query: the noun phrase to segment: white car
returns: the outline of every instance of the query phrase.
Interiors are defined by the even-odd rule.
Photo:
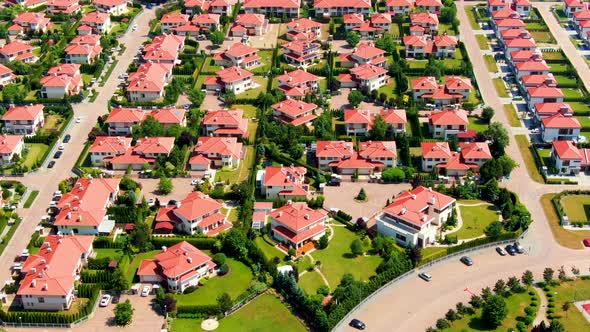
[[[196,185],[200,185],[204,183],[204,180],[200,179],[195,179],[191,181],[191,185],[195,186]]]
[[[148,205],[150,206],[154,206],[155,204],[155,200],[154,198],[150,198],[148,201]]]
[[[16,208],[16,206],[15,205],[5,204],[3,205],[3,209],[8,210],[15,210]]]
[[[137,24],[136,24],[132,27],[132,31],[136,31],[137,29]]]
[[[142,297],[146,297],[150,294],[150,290],[151,290],[150,286],[144,286],[142,289],[141,295]]]
[[[76,119],[76,123],[80,123],[81,121],[81,117],[77,117]]]
[[[106,307],[110,303],[111,297],[110,295],[106,294],[101,298],[100,305],[100,307]]]
[[[65,145],[63,143],[59,145],[58,149],[60,150],[64,150],[65,149]]]

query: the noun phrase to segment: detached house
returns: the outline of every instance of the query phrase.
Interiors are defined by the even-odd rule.
[[[286,38],[291,41],[293,40],[312,41],[317,39],[320,37],[322,24],[314,21],[308,18],[300,18],[292,21],[286,24],[287,28]]]
[[[374,115],[368,110],[350,109],[344,110],[344,119],[346,131],[346,135],[367,135],[372,126],[374,119]]]
[[[40,82],[42,86],[41,91],[41,98],[60,99],[66,96],[73,96],[80,93],[83,85],[79,64],[60,64],[49,69],[46,76],[43,77]]]
[[[247,13],[243,14],[239,14],[236,19],[234,24],[231,29],[232,36],[240,37],[246,35],[252,35],[259,36],[266,33],[268,26],[268,22],[263,14]]]
[[[572,116],[574,113],[573,109],[569,103],[544,103],[540,104],[535,104],[535,113],[536,119],[540,121],[540,119],[558,114],[561,114],[565,116]]]
[[[541,128],[543,141],[550,142],[557,140],[561,140],[578,141],[578,140],[582,126],[576,117],[568,116],[559,113],[552,116],[541,119]]]
[[[81,7],[78,2],[78,0],[49,0],[47,3],[47,12],[53,14],[63,13],[66,14],[73,14],[79,12]]]
[[[316,15],[326,17],[342,16],[346,14],[359,14],[366,15],[370,14],[371,5],[371,1],[367,0],[353,0],[349,1],[341,0],[314,0],[314,4],[313,6],[316,10]]]
[[[393,14],[391,15],[401,15],[410,13],[414,6],[414,1],[412,0],[387,0],[386,3],[387,11],[391,13]]]
[[[363,63],[362,65],[356,65],[350,69],[350,74],[340,74],[339,78],[342,87],[356,87],[365,92],[369,92],[373,90],[377,90],[389,82],[389,77],[385,68]]]
[[[128,0],[93,0],[93,1],[98,12],[110,14],[110,15],[119,16],[127,13],[127,6]]]
[[[285,200],[296,198],[307,198],[309,186],[304,183],[305,176],[307,169],[303,167],[296,167],[292,166],[288,167],[278,166],[267,166],[263,172],[262,177],[260,180],[261,186],[261,193],[265,198],[274,200],[278,199]]]
[[[279,84],[279,88],[285,93],[287,97],[300,98],[304,97],[306,94],[311,93],[319,89],[319,83],[320,77],[317,76],[300,69],[285,73],[277,77]]]
[[[258,49],[249,46],[239,42],[233,44],[227,49],[219,53],[215,53],[213,56],[216,65],[225,67],[238,66],[244,69],[249,69],[254,68],[262,64],[260,55],[258,57]]]
[[[316,156],[318,163],[318,168],[325,170],[330,170],[331,168],[330,163],[334,162],[338,162],[344,159],[351,158],[355,152],[353,142],[339,141],[317,141]]]
[[[564,0],[563,5],[563,10],[568,18],[569,18],[573,17],[575,13],[581,11],[588,8],[587,7],[587,6],[583,1],[579,0]]]
[[[238,142],[236,137],[200,137],[194,150],[195,154],[189,161],[190,168],[194,171],[203,171],[208,170],[211,166],[217,168],[227,167],[234,168],[238,167],[242,158],[242,143]]]
[[[43,113],[44,105],[40,104],[33,104],[35,105],[17,106],[10,107],[6,113],[2,117],[2,122],[4,123],[3,132],[13,134],[18,134],[30,136],[34,135],[39,128],[43,127],[44,123],[44,115]]]
[[[51,25],[50,19],[46,17],[44,13],[30,12],[22,12],[16,16],[13,20],[14,25],[8,27],[9,33],[13,35],[27,33],[43,33],[47,32]]]
[[[105,164],[104,159],[107,158],[111,158],[116,156],[125,154],[127,150],[129,150],[131,146],[132,138],[130,137],[108,136],[98,136],[94,141],[89,150],[90,159],[93,166],[102,166]]]
[[[156,255],[153,259],[145,259],[140,263],[137,274],[141,283],[151,283],[160,284],[164,283],[169,291],[174,292],[181,293],[189,287],[196,287],[201,278],[212,276],[216,265],[210,257],[186,241],[183,241],[169,248],[163,247],[161,252]]]
[[[108,131],[109,135],[131,135],[133,126],[138,125],[142,122],[149,116],[153,117],[157,121],[166,127],[169,127],[173,125],[178,125],[182,127],[186,126],[186,112],[184,109],[172,108],[145,110],[137,108],[113,108],[105,121],[108,126]]]
[[[313,120],[317,117],[314,113],[317,108],[317,105],[294,99],[287,99],[271,106],[273,110],[273,114],[278,120],[295,126],[304,125],[310,125]]]
[[[438,164],[445,163],[452,157],[452,153],[449,146],[448,142],[422,142],[421,145],[422,152],[421,167],[423,171],[428,172],[432,171]]]
[[[487,1],[487,5],[488,13],[490,14],[497,11],[506,9],[510,9],[511,5],[510,1],[506,0],[489,0]]]
[[[4,45],[0,50],[0,61],[6,63],[14,61],[19,60],[25,63],[31,63],[36,62],[38,58],[32,53],[33,47],[17,40]]]
[[[157,63],[147,62],[140,65],[137,71],[130,74],[128,78],[127,95],[129,100],[142,102],[153,101],[164,97],[165,91],[164,89],[171,78],[173,65],[168,63]]]
[[[420,12],[418,13],[414,13],[410,14],[410,21],[411,27],[421,27],[424,34],[431,34],[434,32],[438,32],[438,28],[439,22],[438,15],[426,12]]]
[[[60,311],[69,309],[76,298],[75,284],[79,279],[82,268],[88,263],[88,259],[93,253],[93,244],[94,236],[59,235],[48,235],[43,242],[38,253],[28,256],[20,272],[23,276],[16,294],[18,300],[25,310],[44,311]]]
[[[74,38],[71,42],[65,49],[66,54],[65,59],[65,63],[88,64],[93,64],[100,55],[102,51],[102,47],[100,43],[100,35],[83,35]]]
[[[470,92],[473,87],[469,79],[457,76],[449,76],[445,77],[445,85],[439,85],[435,78],[431,76],[427,76],[412,80],[412,95],[414,100],[419,100],[421,99],[431,101],[437,105],[443,105],[456,104],[469,98]]]
[[[514,7],[517,12],[522,16],[520,17],[529,17],[532,10],[532,5],[530,1],[528,0],[515,0],[514,3]]]
[[[146,137],[137,140],[135,146],[126,150],[124,154],[120,154],[110,157],[104,158],[103,161],[114,170],[126,170],[130,167],[134,170],[141,170],[145,164],[154,165],[158,158],[163,158],[168,157],[174,146],[175,137]]]
[[[209,196],[199,191],[195,191],[188,194],[186,198],[177,202],[176,205],[161,207],[158,212],[155,219],[158,222],[169,222],[173,224],[176,230],[192,235],[198,233],[202,233],[210,236],[214,236],[225,230],[231,228],[232,224],[226,220],[226,215],[221,212],[222,204],[209,197]]]
[[[379,113],[384,120],[389,126],[389,129],[393,131],[394,134],[400,134],[406,132],[406,125],[407,121],[405,109],[383,109]]]
[[[307,203],[301,202],[289,202],[289,203],[275,210],[270,213],[271,225],[271,236],[277,240],[287,248],[295,248],[300,254],[308,247],[313,250],[313,246],[305,246],[310,242],[317,241],[325,234],[326,224],[328,221],[328,214],[323,210],[316,210],[308,207]]]
[[[367,44],[359,44],[352,53],[346,53],[339,56],[341,62],[340,67],[350,68],[359,65],[368,64],[381,67],[387,67],[387,58],[385,58],[385,51]]]
[[[24,146],[24,136],[20,135],[4,135],[0,135],[0,165],[4,165],[12,163],[15,156],[20,157]]]
[[[237,66],[231,66],[233,67],[226,68],[216,72],[217,77],[206,77],[204,84],[207,90],[230,91],[237,95],[250,89],[257,87],[257,83],[251,78],[255,75],[250,72]]]
[[[301,5],[301,0],[247,0],[243,2],[242,8],[244,8],[245,13],[261,13],[268,17],[281,17],[284,15],[288,17],[295,18],[299,17],[299,9]]]
[[[231,137],[240,137],[244,139],[248,138],[249,134],[248,131],[248,119],[243,118],[243,110],[239,109],[233,110],[226,110],[208,111],[203,118],[202,123],[204,135],[210,136]]]
[[[443,5],[441,0],[416,0],[415,5],[418,9],[423,10],[427,12],[439,15],[441,14],[441,10]]]
[[[321,44],[299,40],[295,40],[282,45],[283,51],[283,57],[286,62],[297,67],[303,67],[307,66],[312,65],[321,58]]]
[[[16,81],[16,76],[11,69],[7,67],[4,65],[0,64],[0,87],[4,87],[8,84],[15,83]]]
[[[584,9],[584,10],[573,13],[573,19],[574,27],[578,33],[579,37],[584,40],[588,40],[588,34],[590,31],[590,10]]]
[[[92,32],[99,34],[105,34],[110,32],[111,26],[111,22],[109,14],[104,13],[100,12],[92,12],[84,15],[80,21],[80,25],[79,29],[83,27],[83,26],[87,26],[91,28]]]
[[[226,0],[213,0],[209,2],[209,7],[208,12],[215,14],[228,16],[231,15],[232,10],[232,6],[230,2]]]
[[[542,85],[543,86],[527,88],[527,92],[525,96],[527,100],[527,104],[530,110],[534,110],[536,104],[543,103],[564,102],[564,96],[563,92],[560,88]]]
[[[268,223],[269,215],[272,210],[272,202],[254,202],[252,220],[252,228],[257,230],[261,230]]]
[[[433,111],[428,117],[428,121],[429,129],[434,138],[442,138],[446,139],[450,136],[455,136],[467,130],[468,120],[466,111],[459,109],[454,110]]]
[[[220,16],[222,16],[218,14],[214,14],[199,14],[194,16],[192,20],[192,24],[200,29],[205,31],[209,31],[220,28]]]
[[[189,15],[185,14],[177,13],[168,13],[163,15],[160,21],[162,33],[168,34],[172,32],[173,28],[185,25],[185,24],[189,23]]]
[[[458,44],[457,38],[453,36],[449,36],[445,34],[432,37],[432,38],[428,35],[424,35],[423,32],[420,34],[415,34],[408,36],[404,36],[404,41],[406,56],[412,58],[424,58],[431,54],[438,58],[455,58],[456,48]],[[419,29],[423,29],[421,26]]]
[[[587,171],[590,165],[590,149],[581,149],[577,147],[573,141],[558,140],[552,142],[552,148],[550,156],[557,174],[564,175],[576,175],[582,171]]]
[[[178,55],[184,50],[184,45],[185,37],[174,35],[161,35],[154,38],[152,42],[144,47],[143,61],[146,61],[156,63],[163,63],[173,65],[178,62]]]
[[[115,225],[115,221],[108,218],[107,213],[107,209],[115,200],[119,191],[119,185],[120,179],[110,178],[79,178],[71,191],[63,194],[57,205],[58,212],[54,224],[60,234],[76,234],[89,235],[110,234]]]

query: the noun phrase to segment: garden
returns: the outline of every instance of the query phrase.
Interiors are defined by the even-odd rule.
[[[454,233],[458,238],[459,240],[475,238],[484,235],[484,230],[493,222],[498,221],[498,209],[492,204],[478,200],[462,200],[457,202],[458,208],[460,211],[463,223],[462,227],[458,231]]]
[[[587,276],[579,278],[565,278],[559,281],[553,281],[544,285],[543,288],[548,299],[548,318],[558,320],[563,326],[566,331],[586,331],[590,330],[590,324],[588,320],[574,304],[576,302],[590,300],[590,281]]]

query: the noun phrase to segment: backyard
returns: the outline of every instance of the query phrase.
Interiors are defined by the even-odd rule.
[[[306,272],[306,273],[299,277],[299,285],[307,294],[312,295],[316,294],[317,289],[321,286],[325,284],[319,273],[315,271]]]
[[[128,280],[132,283],[134,281],[137,270],[142,260],[146,259],[150,259],[152,258],[157,254],[161,252],[161,250],[153,250],[147,252],[136,255],[131,262],[129,266],[126,274],[127,280]]]
[[[486,202],[478,200],[464,200],[458,201],[461,217],[462,215],[463,224],[461,228],[453,234],[457,235],[458,239],[469,239],[482,236],[486,227],[493,222],[498,220],[497,210],[495,206]]]
[[[578,230],[574,231],[565,229],[560,225],[559,217],[551,200],[555,194],[546,194],[541,197],[541,204],[549,223],[549,225],[557,242],[561,245],[573,249],[583,249],[582,239],[590,238],[590,231],[584,230]]]
[[[45,154],[49,148],[49,146],[45,144],[39,143],[27,143],[26,146],[29,147],[27,152],[22,163],[23,166],[29,169],[34,167],[37,162],[41,162]]]
[[[113,260],[119,261],[120,259],[123,255],[123,251],[122,249],[110,248],[95,248],[94,250],[96,253],[96,257],[94,258],[98,259],[108,257],[112,259]]]
[[[481,119],[477,117],[469,117],[468,120],[469,120],[468,129],[477,130],[475,131],[481,132],[485,131],[488,127],[488,123]]]
[[[239,183],[246,180],[252,171],[253,160],[254,156],[254,147],[250,145],[245,147],[245,155],[243,159],[240,163],[237,169],[233,170],[225,168],[221,169],[216,172],[216,181],[220,181],[224,182],[229,181],[230,184]]]
[[[234,313],[224,318],[219,321],[219,327],[214,331],[273,331],[279,329],[283,332],[302,332],[307,330],[305,326],[298,320],[280,300],[273,295],[265,294],[257,298]],[[200,327],[201,320],[195,319],[173,319],[171,325],[171,332],[186,332],[203,331]]]
[[[563,207],[565,214],[569,219],[571,221],[590,221],[590,195],[566,195],[561,198],[561,203]]]
[[[238,99],[239,98],[256,98],[261,92],[265,92],[267,88],[267,84],[268,80],[265,78],[258,76],[254,76],[253,79],[257,84],[258,85],[256,88],[247,90],[244,92],[237,94]]]
[[[241,294],[247,290],[252,279],[252,272],[249,267],[236,260],[228,258],[226,262],[230,267],[229,271],[226,275],[213,277],[207,281],[205,285],[200,287],[192,293],[186,294],[175,294],[174,296],[177,300],[179,305],[214,305],[218,296],[224,293],[228,293],[234,300]]]

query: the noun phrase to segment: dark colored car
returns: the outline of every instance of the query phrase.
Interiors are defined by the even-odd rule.
[[[71,135],[69,134],[67,134],[64,136],[63,143],[68,143],[70,141],[71,137]]]
[[[57,151],[54,155],[54,159],[59,159],[61,156],[63,152],[61,151]]]
[[[515,256],[517,252],[515,248],[511,245],[507,245],[505,248],[507,253],[512,256]]]
[[[357,319],[352,319],[349,324],[349,326],[360,330],[364,330],[366,327],[366,325],[361,321]]]
[[[55,166],[55,160],[54,162],[53,160],[49,162],[47,167],[49,168],[53,168],[54,164]]]
[[[179,202],[175,200],[171,200],[166,204],[169,206],[177,205],[178,203]]]
[[[464,256],[460,258],[460,261],[466,265],[469,266],[473,265],[473,261],[470,257],[466,256]]]

